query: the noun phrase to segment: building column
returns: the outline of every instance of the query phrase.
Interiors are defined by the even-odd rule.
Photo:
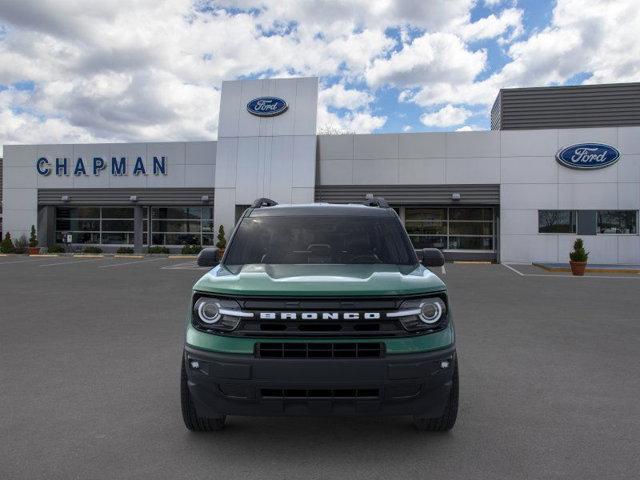
[[[134,253],[142,253],[143,247],[143,207],[139,206],[134,206]]]
[[[55,213],[55,207],[50,205],[46,206],[43,206],[38,209],[37,234],[38,242],[38,247],[49,247],[55,245],[55,226],[56,222]]]

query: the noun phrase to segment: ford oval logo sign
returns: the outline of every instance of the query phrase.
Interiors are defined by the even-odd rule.
[[[285,112],[288,107],[287,103],[283,99],[276,97],[260,97],[250,101],[247,105],[248,112],[257,116],[276,116]]]
[[[556,158],[559,163],[569,168],[590,170],[603,168],[611,165],[618,161],[620,154],[617,149],[608,145],[596,143],[586,143],[569,146],[564,148],[557,153]]]

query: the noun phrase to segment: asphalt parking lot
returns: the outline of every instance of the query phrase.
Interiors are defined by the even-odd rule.
[[[461,402],[457,426],[448,434],[425,434],[414,431],[408,418],[230,418],[224,433],[192,434],[183,427],[179,401],[179,366],[190,285],[203,273],[189,261],[163,258],[127,259],[103,258],[32,258],[9,256],[0,260],[0,478],[118,479],[122,478],[391,479],[568,479],[638,478],[640,455],[640,276],[572,278],[566,275],[548,275],[526,267],[515,267],[523,276],[501,265],[447,265],[446,276],[454,308],[460,362]]]

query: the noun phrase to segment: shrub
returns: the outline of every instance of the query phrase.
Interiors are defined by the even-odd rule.
[[[130,247],[119,247],[116,252],[118,254],[132,254],[134,253],[134,249]]]
[[[3,253],[13,253],[15,249],[9,232],[7,232],[4,238],[0,244],[0,252]]]
[[[187,255],[193,255],[197,254],[202,250],[202,246],[198,245],[189,245],[187,244],[183,246],[181,253]]]
[[[168,248],[163,246],[153,246],[148,248],[148,253],[153,254],[169,254],[170,252]]]
[[[56,244],[51,246],[47,248],[48,253],[53,253],[51,254],[58,253],[65,253],[65,249],[63,246],[59,245]]]
[[[575,240],[572,253],[570,251],[570,260],[576,262],[586,262],[590,253],[585,251],[584,244],[582,239],[579,238]]]
[[[88,246],[83,248],[83,253],[88,254],[99,254],[103,252],[102,249],[96,246]]]
[[[33,224],[31,227],[29,242],[29,247],[33,248],[38,246],[38,242],[36,232],[35,226]]]
[[[27,253],[28,245],[28,241],[26,236],[22,235],[15,241],[14,248],[14,253],[21,254]]]
[[[224,227],[225,226],[221,225],[220,224],[217,236],[217,241],[215,245],[218,249],[222,250],[226,248],[227,240],[226,242]]]

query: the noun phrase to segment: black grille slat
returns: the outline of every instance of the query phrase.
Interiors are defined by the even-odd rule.
[[[261,358],[283,358],[337,359],[354,358],[381,358],[384,354],[384,343],[359,342],[355,343],[339,343],[329,342],[315,343],[293,342],[289,343],[269,342],[256,343],[255,351],[256,355]]]
[[[364,388],[352,389],[336,388],[320,389],[316,388],[308,389],[267,388],[266,388],[260,390],[262,398],[301,400],[300,399],[308,400],[311,399],[330,399],[339,400],[348,399],[352,400],[363,399],[380,399],[380,390],[376,388]]]

